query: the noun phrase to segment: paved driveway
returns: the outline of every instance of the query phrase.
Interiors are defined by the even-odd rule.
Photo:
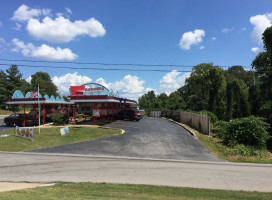
[[[187,160],[208,161],[223,161],[210,153],[209,153],[203,145],[186,131],[185,129],[176,124],[160,118],[149,118],[145,117],[138,122],[132,121],[116,121],[106,126],[109,127],[120,128],[126,130],[125,134],[104,139],[100,139],[93,141],[89,141],[53,147],[36,150],[31,151],[34,152],[58,153],[81,154],[87,155],[108,156],[135,157],[142,158],[169,159]]]
[[[6,133],[4,132],[6,131],[13,128],[14,127],[7,127],[4,122],[4,118],[7,116],[0,116],[0,133],[2,134]]]

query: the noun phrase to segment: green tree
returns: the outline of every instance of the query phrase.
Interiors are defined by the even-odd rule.
[[[235,80],[240,80],[244,81],[244,83],[248,86],[256,85],[258,82],[258,78],[253,71],[244,70],[244,68],[243,67],[239,65],[237,65],[230,67],[227,71],[227,82],[231,82]]]
[[[184,86],[177,91],[184,99],[187,105],[187,109],[195,111],[207,110],[212,112],[216,114],[220,119],[224,119],[226,110],[226,86],[225,71],[221,68],[219,66],[215,66],[211,63],[204,63],[198,65],[194,67],[190,77],[186,79]]]
[[[7,85],[7,77],[4,71],[1,70],[0,73],[0,106],[3,110],[5,107],[5,102],[7,98],[8,100],[8,94],[7,96],[8,92],[6,87]]]
[[[39,90],[42,95],[48,94],[49,96],[54,95],[54,96],[58,96],[57,90],[57,86],[52,82],[50,75],[46,72],[36,72],[35,74],[31,76],[31,86],[32,90],[34,90],[38,88],[38,84],[39,86]]]
[[[22,85],[22,75],[18,69],[19,68],[15,65],[11,65],[11,67],[6,70],[6,81],[7,79],[6,87],[7,97],[10,99],[15,91],[20,89]]]
[[[146,114],[148,114],[151,112],[149,111],[156,110],[161,110],[161,105],[159,100],[156,96],[154,92],[155,91],[150,91],[146,94],[145,94],[138,99],[138,102],[141,108],[145,109]]]
[[[162,111],[163,110],[166,110],[168,108],[166,108],[168,97],[166,93],[162,93],[157,97],[160,102],[161,106]]]
[[[182,98],[178,93],[178,91],[177,93],[176,91],[171,93],[166,101],[166,107],[168,110],[172,110],[174,111],[183,109],[185,107],[184,102]]]
[[[256,72],[259,76],[260,80],[261,96],[260,103],[261,107],[260,108],[259,113],[261,116],[266,118],[272,128],[272,100],[271,102],[272,93],[272,42],[272,26],[270,27],[269,27],[264,31],[262,39],[263,39],[264,47],[266,51],[264,52],[260,52],[253,61],[252,63],[252,67],[256,70]],[[270,130],[271,134],[272,133],[272,129],[271,127]]]
[[[263,93],[263,97],[268,100],[271,98],[272,94],[272,86],[271,88],[272,82],[272,34],[272,26],[271,26],[264,31],[262,39],[263,39],[264,45],[266,52],[260,52],[253,61],[252,63],[252,67],[256,70],[256,73],[260,76],[262,92]]]

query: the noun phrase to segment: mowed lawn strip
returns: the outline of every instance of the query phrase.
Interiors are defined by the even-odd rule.
[[[26,200],[45,199],[57,200],[62,199],[69,200],[98,199],[129,199],[134,200],[147,199],[165,200],[169,199],[180,200],[194,200],[198,199],[205,200],[211,199],[216,200],[257,200],[259,199],[266,200],[271,200],[272,193],[249,192],[241,191],[232,191],[216,190],[202,189],[184,188],[160,186],[142,185],[117,184],[95,183],[57,183],[56,185],[15,191],[5,192],[0,193],[0,199]]]
[[[34,129],[34,141],[14,136],[14,131],[13,129],[0,134],[8,134],[11,136],[3,138],[0,138],[0,151],[8,151],[12,152],[19,151],[24,151],[42,148],[54,146],[74,143],[84,141],[92,140],[109,137],[121,134],[121,130],[113,129],[109,129],[89,127],[69,127],[69,133],[66,135],[60,135],[60,127],[54,127],[50,128],[41,128],[39,133],[39,129],[37,128]]]

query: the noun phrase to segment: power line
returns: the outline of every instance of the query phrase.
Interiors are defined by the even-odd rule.
[[[174,70],[158,70],[155,69],[151,70],[137,69],[133,69],[115,68],[103,68],[85,67],[66,67],[48,66],[49,65],[44,66],[38,65],[39,66],[29,65],[15,64],[19,67],[37,68],[45,68],[62,69],[69,69],[86,70],[90,70],[113,71],[128,71],[145,72],[170,72]],[[177,72],[193,72],[190,70],[175,70]],[[9,65],[11,64],[4,63],[0,63],[1,66]]]
[[[169,64],[144,64],[126,63],[114,63],[96,62],[81,62],[63,61],[44,61],[38,60],[20,59],[8,59],[0,58],[0,61],[20,62],[24,62],[39,63],[45,63],[64,64],[68,64],[87,65],[92,65],[117,66],[130,66],[149,67],[170,67],[187,68],[193,68],[194,66],[179,65]],[[228,68],[232,66],[219,66],[223,68]],[[244,68],[250,68],[252,67],[245,66],[241,66]]]

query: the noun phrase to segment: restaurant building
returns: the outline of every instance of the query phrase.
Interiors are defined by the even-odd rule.
[[[36,113],[41,107],[40,114],[40,118],[42,122],[43,126],[45,125],[46,117],[53,116],[58,112],[68,112],[70,119],[76,124],[77,119],[75,118],[77,117],[76,113],[83,114],[85,119],[94,119],[94,123],[96,118],[110,118],[117,114],[121,109],[127,109],[136,108],[137,102],[133,100],[127,99],[123,97],[119,97],[119,93],[117,91],[109,90],[104,86],[100,84],[94,83],[88,83],[83,85],[77,86],[70,86],[70,96],[68,96],[68,101],[65,101],[63,97],[57,97],[45,95],[38,94],[38,92],[36,96],[30,95],[34,92],[29,92],[25,95],[19,90],[15,91],[11,99],[7,99],[6,102],[7,105],[24,105],[24,115],[25,113],[25,106],[31,103],[32,107],[31,113]],[[25,118],[24,120],[24,127],[25,125]]]

